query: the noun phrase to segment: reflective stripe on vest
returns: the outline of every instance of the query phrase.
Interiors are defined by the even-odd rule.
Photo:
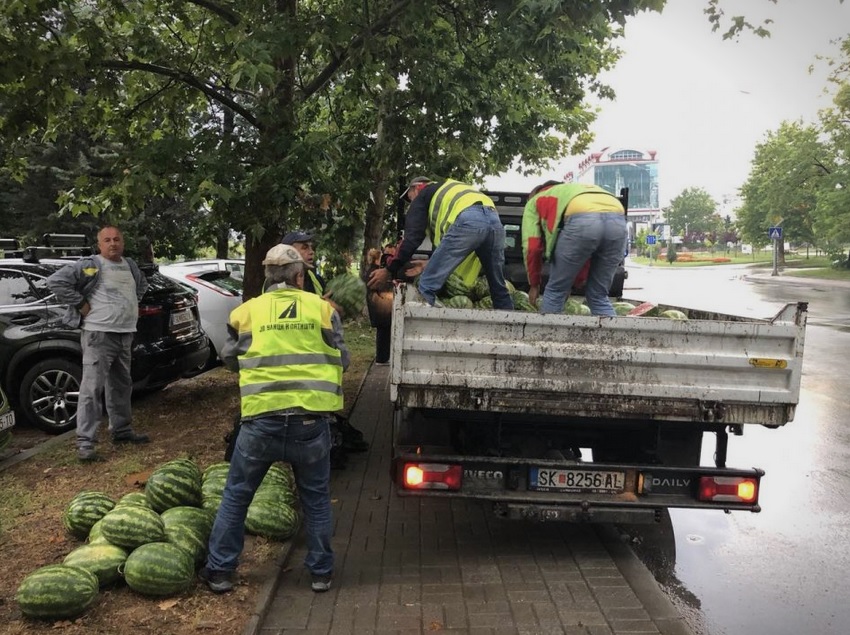
[[[239,341],[251,338],[246,354],[239,356],[239,377],[242,417],[247,418],[291,408],[299,408],[313,412],[331,412],[343,408],[341,351],[326,343],[322,331],[332,331],[331,319],[332,309],[328,303],[316,295],[301,290],[285,288],[266,293],[243,304],[233,312],[232,325],[239,330]]]

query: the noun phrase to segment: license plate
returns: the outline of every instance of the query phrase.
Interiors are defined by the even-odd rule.
[[[5,414],[0,415],[0,431],[5,430],[11,428],[15,425],[15,413],[11,411]]]
[[[175,311],[171,313],[171,326],[180,326],[194,321],[194,316],[191,311],[192,310],[187,308]]]
[[[529,474],[529,489],[550,492],[591,493],[621,493],[625,486],[625,473],[623,472],[576,469],[560,469],[540,468],[532,467]]]

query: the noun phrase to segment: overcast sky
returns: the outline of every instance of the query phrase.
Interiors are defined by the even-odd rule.
[[[721,3],[729,15],[744,14],[753,22],[761,16],[773,18],[770,39],[744,33],[738,41],[723,40],[718,32],[713,32],[703,10],[707,3],[703,0],[669,0],[662,14],[644,12],[627,23],[624,40],[619,44],[625,53],[615,69],[604,77],[617,93],[616,102],[601,102],[601,113],[592,129],[596,136],[588,152],[624,148],[656,150],[659,161],[659,187],[663,206],[689,186],[706,189],[723,208],[723,199],[733,199],[748,175],[755,147],[769,130],[776,130],[783,120],[815,122],[818,110],[832,105],[830,96],[825,95],[827,67],[816,55],[837,56],[838,45],[832,41],[850,33],[850,3],[837,0],[781,0],[775,5],[767,0],[726,0]],[[575,168],[581,157],[560,162],[557,169],[529,179],[511,173],[486,180],[487,189],[525,190],[547,178],[556,178]]]

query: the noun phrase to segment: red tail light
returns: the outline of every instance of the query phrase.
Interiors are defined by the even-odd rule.
[[[752,504],[758,502],[759,483],[757,479],[749,477],[701,477],[699,481],[699,500],[713,502],[732,502]]]
[[[140,305],[138,311],[139,317],[148,316],[158,315],[163,313],[163,307],[156,305]]]
[[[403,469],[403,486],[407,489],[425,489],[460,490],[462,477],[462,469],[460,465],[456,465],[425,463],[405,463]]]

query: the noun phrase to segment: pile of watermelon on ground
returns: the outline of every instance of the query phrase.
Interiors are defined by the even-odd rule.
[[[458,275],[452,273],[437,296],[445,308],[464,309],[493,309],[493,304],[487,279],[481,275],[470,288]],[[631,316],[658,317],[681,320],[689,319],[685,313],[676,309],[666,309],[651,303],[635,303],[625,300],[612,303],[617,316]],[[527,292],[516,289],[512,283],[506,281],[516,311],[538,312],[542,301],[542,295],[535,303],[531,303]],[[563,312],[569,315],[591,315],[591,311],[581,298],[571,297],[565,301]]]
[[[123,583],[138,594],[159,598],[185,592],[195,585],[196,571],[204,562],[209,534],[222,497],[229,467],[227,462],[210,464],[204,471],[191,459],[182,458],[166,462],[151,473],[143,492],[130,492],[116,501],[99,491],[80,491],[69,503],[62,517],[63,526],[71,535],[86,542],[66,555],[62,563],[46,565],[28,574],[17,588],[16,599],[23,614],[31,618],[54,620],[78,617],[97,601],[100,588]],[[297,532],[300,522],[294,477],[288,464],[273,464],[249,506],[245,527],[248,533],[275,540],[287,540]]]

